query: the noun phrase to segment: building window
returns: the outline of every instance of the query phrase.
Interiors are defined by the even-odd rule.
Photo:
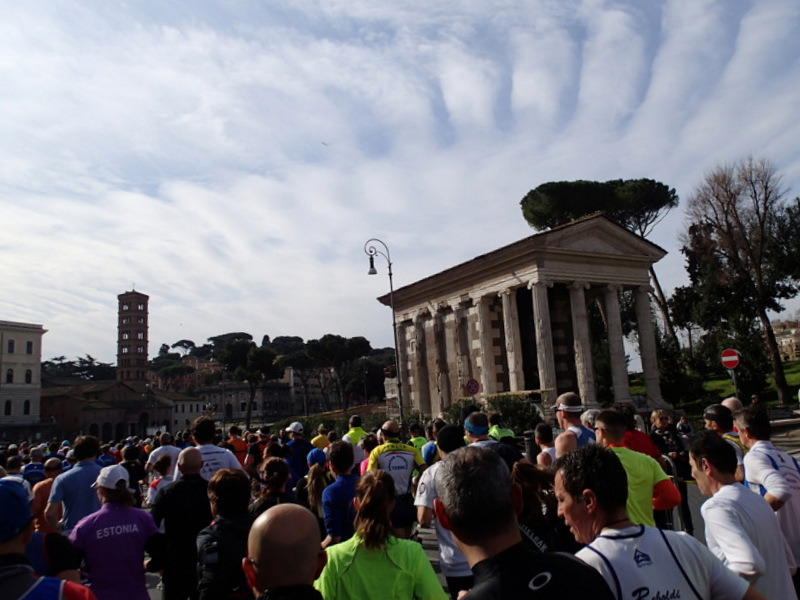
[[[144,353],[144,347],[142,346],[137,346],[137,353],[142,354]]]
[[[129,334],[130,333],[126,331],[122,333],[122,339],[124,340],[128,340],[130,336]]]
[[[129,348],[126,346],[122,348],[122,352],[123,354],[127,354],[129,352]]]
[[[9,417],[12,413],[12,404],[11,400],[7,400],[5,403],[4,408],[4,415]]]
[[[13,383],[13,369],[8,369],[6,375],[6,383],[8,384]]]
[[[13,339],[9,339],[7,345],[7,351],[9,354],[13,354],[15,350],[15,342]]]
[[[144,317],[138,317],[137,319],[137,323],[140,324],[144,324],[145,320],[144,321]]]
[[[130,317],[123,317],[122,320],[122,324],[129,324],[130,322]]]
[[[241,402],[240,405],[240,412],[242,412],[246,411],[246,402]]]
[[[141,331],[137,333],[137,339],[140,340],[144,340],[144,332],[141,332]]]
[[[33,353],[33,342],[31,341],[27,341],[26,344],[26,352],[28,355],[32,355]]]
[[[23,407],[23,414],[26,415],[30,415],[30,412],[31,404],[30,400],[25,400]]]
[[[25,374],[25,383],[29,384],[32,383],[32,370],[28,369]]]
[[[123,303],[122,306],[122,310],[126,311],[129,310],[129,305],[127,303]]]
[[[144,303],[138,303],[138,310],[141,311],[145,310],[145,306]]]
[[[181,412],[184,413],[185,411],[186,405],[182,404],[181,405]]]

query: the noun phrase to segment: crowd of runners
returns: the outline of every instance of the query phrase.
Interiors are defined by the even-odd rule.
[[[298,421],[278,433],[262,428],[248,433],[234,426],[223,432],[208,417],[197,418],[189,431],[105,443],[92,436],[43,444],[21,442],[0,450],[0,600],[49,599],[149,600],[145,573],[158,574],[164,600],[208,599],[444,599],[534,598],[796,600],[800,554],[800,464],[770,443],[770,420],[759,406],[743,407],[735,397],[705,409],[703,431],[695,433],[685,418],[676,423],[666,410],[653,411],[648,435],[632,409],[586,410],[577,394],[560,395],[554,408],[558,428],[539,423],[534,432],[539,454],[525,458],[514,432],[503,426],[501,415],[466,406],[458,423],[410,424],[406,432],[392,419],[366,432],[359,416],[351,416],[347,432],[306,431]],[[688,479],[708,498],[701,509],[706,545],[694,538],[686,484]],[[435,527],[443,586],[420,542],[417,531]]]

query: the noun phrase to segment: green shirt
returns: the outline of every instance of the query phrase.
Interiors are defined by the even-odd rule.
[[[383,600],[449,600],[444,591],[422,546],[417,542],[390,537],[384,549],[368,549],[363,546],[362,538],[357,534],[349,540],[327,548],[328,562],[314,585],[326,600],[341,600],[353,598],[365,599],[379,597]]]
[[[653,489],[661,481],[669,478],[656,460],[649,456],[623,447],[612,446],[611,450],[615,452],[626,471],[628,482],[628,497],[626,507],[629,519],[636,524],[655,526],[653,514]]]
[[[494,440],[499,441],[505,437],[515,437],[513,430],[506,428],[504,428],[498,425],[493,425],[488,432],[489,437]]]
[[[429,441],[424,437],[420,436],[409,439],[409,443],[419,450]]]

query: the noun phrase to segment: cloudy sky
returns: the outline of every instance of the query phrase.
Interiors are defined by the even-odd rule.
[[[185,337],[201,343],[210,336],[232,331],[314,338],[329,333],[366,336],[376,347],[391,345],[390,312],[374,300],[389,289],[384,262],[377,263],[382,275],[368,278],[364,241],[377,236],[390,246],[397,288],[531,234],[518,205],[529,190],[546,181],[650,177],[675,187],[684,202],[709,168],[753,154],[773,159],[794,194],[800,193],[800,8],[798,0],[464,0],[460,2],[356,0],[51,2],[3,2],[0,34],[0,319],[40,323],[46,327],[43,357],[89,355],[115,363],[116,295],[134,287],[150,296],[150,352]],[[666,289],[686,283],[677,237],[686,220],[676,209],[651,238],[671,253],[657,267]]]

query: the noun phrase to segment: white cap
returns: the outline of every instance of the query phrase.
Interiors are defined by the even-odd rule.
[[[101,469],[96,481],[91,487],[101,487],[109,489],[116,489],[119,481],[124,481],[127,487],[129,487],[129,475],[127,470],[123,467],[119,465],[111,465]]]
[[[304,432],[303,425],[299,422],[292,422],[286,429],[285,431],[290,432],[298,433],[301,434]]]

